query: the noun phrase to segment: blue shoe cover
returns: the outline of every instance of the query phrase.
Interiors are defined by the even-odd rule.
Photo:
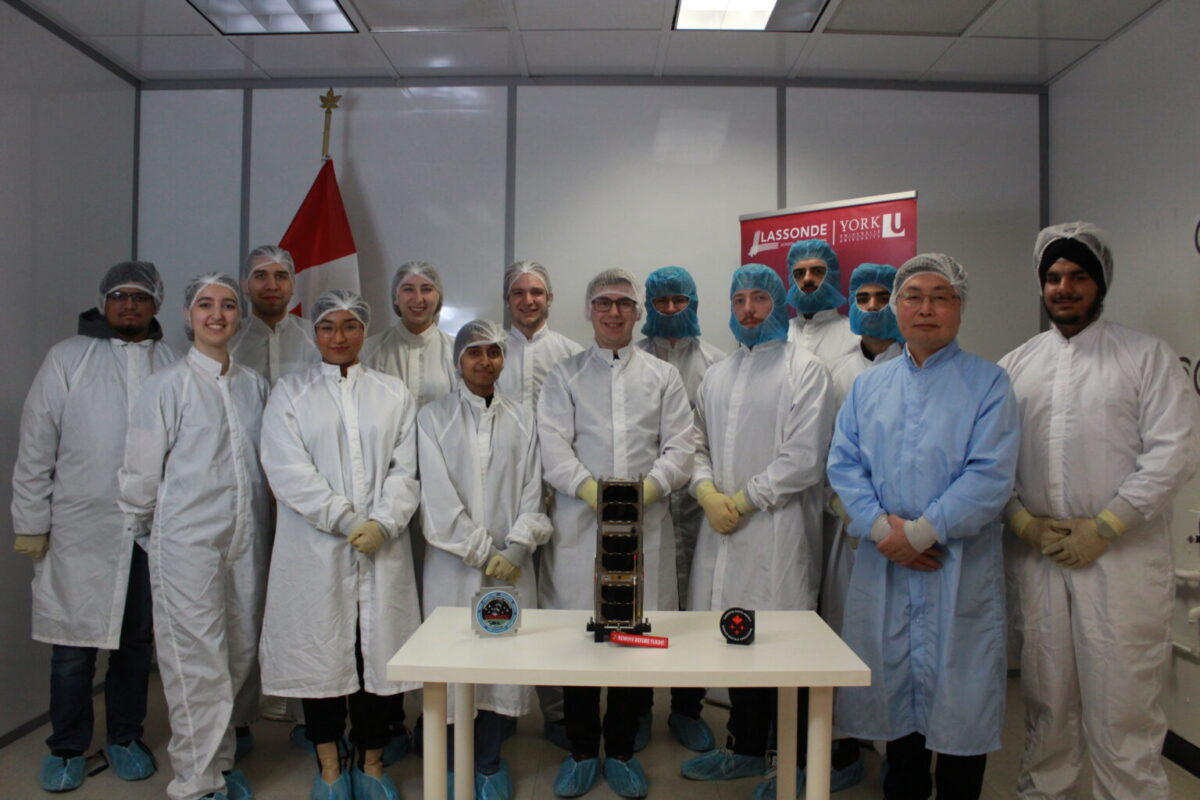
[[[639,718],[639,722],[634,741],[633,748],[634,753],[641,752],[650,743],[652,728],[652,712],[647,712]]]
[[[315,776],[310,794],[310,800],[352,800],[353,795],[350,776],[348,772],[343,771],[339,777],[331,784],[324,781],[319,773]]]
[[[254,746],[254,737],[252,733],[248,731],[243,735],[237,735],[235,741],[234,764],[238,763],[251,752]]]
[[[554,787],[555,794],[560,797],[576,797],[587,793],[596,782],[599,768],[599,759],[594,757],[577,762],[572,756],[568,755],[561,765],[555,780]]]
[[[866,772],[864,760],[859,758],[844,768],[832,770],[830,788],[831,793],[842,791],[856,785],[864,780]]]
[[[376,778],[367,774],[360,769],[356,768],[351,773],[351,778],[354,800],[400,800],[399,791],[390,777],[385,773],[382,778]]]
[[[511,800],[513,793],[513,785],[507,761],[501,759],[499,771],[490,775],[476,772],[475,777],[476,800]]]
[[[668,727],[675,739],[686,748],[695,752],[702,753],[715,749],[716,745],[715,739],[710,727],[702,718],[694,719],[683,714],[671,713],[668,719]]]
[[[224,774],[226,784],[225,793],[229,800],[253,800],[254,795],[248,780],[243,772],[239,769],[234,769]]]
[[[776,796],[776,777],[773,772],[770,777],[758,784],[753,794],[753,800],[775,800]],[[800,798],[805,786],[806,776],[806,770],[797,766],[796,777],[796,797]],[[836,790],[831,788],[831,792]]]
[[[544,723],[543,730],[544,736],[548,741],[561,749],[569,752],[571,748],[569,739],[567,735],[565,723],[562,721]]]
[[[39,776],[39,781],[41,788],[48,792],[67,792],[78,788],[83,783],[85,770],[85,757],[81,755],[69,758],[51,755],[44,756]]]
[[[736,754],[727,749],[714,749],[685,761],[679,769],[683,777],[695,780],[730,780],[745,777],[761,777],[766,771],[765,757],[759,756],[752,756]]]
[[[383,748],[382,757],[382,762],[385,767],[390,766],[398,762],[406,755],[410,752],[412,741],[407,731],[401,729],[401,732],[392,736],[387,745]]]
[[[631,758],[627,761],[623,762],[615,758],[606,758],[604,764],[605,779],[613,791],[620,796],[626,798],[644,798],[648,793],[648,782],[640,762],[635,758]]]
[[[156,764],[153,756],[145,745],[139,740],[133,740],[125,745],[108,745],[105,750],[109,763],[118,777],[127,781],[136,781],[148,778],[156,772]]]

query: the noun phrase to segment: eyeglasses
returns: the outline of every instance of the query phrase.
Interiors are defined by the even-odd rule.
[[[131,301],[138,305],[145,305],[153,302],[153,296],[144,292],[127,292],[119,290],[115,290],[107,294],[108,298],[119,304]]]
[[[905,292],[900,295],[898,299],[899,304],[907,308],[914,309],[923,307],[927,299],[935,309],[943,309],[947,308],[960,299],[958,295],[950,293],[939,293],[927,295],[919,292]]]
[[[615,300],[607,297],[600,297],[592,300],[591,305],[592,309],[598,312],[609,312],[615,304],[621,314],[631,313],[637,307],[637,303],[633,300],[628,298],[620,298]]]

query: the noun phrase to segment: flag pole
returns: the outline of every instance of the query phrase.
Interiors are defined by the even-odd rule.
[[[325,94],[320,97],[321,108],[325,110],[324,117],[324,127],[322,149],[322,160],[329,160],[329,151],[332,111],[337,108],[342,95],[335,95],[331,87]]]

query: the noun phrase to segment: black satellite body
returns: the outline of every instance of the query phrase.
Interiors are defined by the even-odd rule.
[[[605,641],[609,632],[646,633],[652,628],[644,615],[644,564],[642,547],[643,487],[642,480],[603,479],[598,482],[597,517],[597,536],[594,571],[594,614],[586,629],[594,634],[595,642]]]

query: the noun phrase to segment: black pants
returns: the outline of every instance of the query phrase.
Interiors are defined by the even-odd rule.
[[[730,710],[727,747],[738,755],[763,756],[774,743],[771,734],[776,722],[778,699],[778,689],[757,687],[753,688],[729,688]],[[798,719],[796,763],[802,767],[806,764],[808,700],[808,690],[803,688],[798,691]]]
[[[671,688],[671,712],[697,720],[701,714],[702,702],[706,694],[706,689],[701,687]]]
[[[976,800],[980,797],[986,764],[986,755],[958,756],[938,753],[935,777],[930,776],[932,752],[925,747],[925,737],[918,733],[914,733],[887,743],[887,755],[888,771],[884,781],[884,797],[888,800],[925,800],[931,796],[935,782],[938,800]]]
[[[302,700],[306,724],[306,736],[313,745],[339,741],[344,734],[347,711],[351,722],[350,741],[359,752],[383,748],[390,739],[389,717],[397,703],[392,696],[382,696],[369,693],[362,688],[364,668],[360,634],[356,633],[355,651],[356,665],[360,687],[358,691],[346,696]],[[393,697],[403,698],[402,694]]]
[[[653,689],[646,687],[608,687],[607,692],[607,707],[602,727],[600,713],[600,687],[582,687],[566,686],[564,690],[564,718],[572,753],[579,756],[594,757],[599,755],[602,732],[606,757],[627,758],[633,755],[633,746],[640,716],[650,704]]]

